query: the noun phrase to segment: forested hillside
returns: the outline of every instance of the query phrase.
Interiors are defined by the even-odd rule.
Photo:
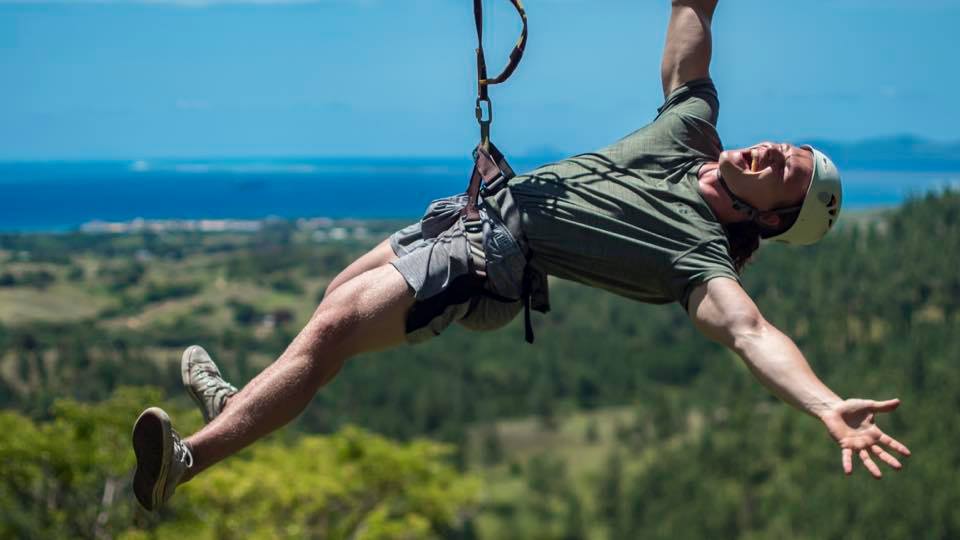
[[[165,395],[176,424],[186,431],[200,422],[178,385],[181,348],[200,342],[215,356],[227,377],[241,385],[284,348],[314,307],[335,271],[374,242],[319,242],[280,222],[256,234],[0,235],[0,407],[0,537],[140,535],[233,538],[241,531],[291,537],[407,537],[562,538],[960,538],[960,489],[950,473],[960,464],[960,273],[960,193],[943,193],[911,201],[888,213],[850,220],[816,248],[764,247],[743,280],[767,318],[795,339],[821,377],[844,397],[902,398],[901,410],[880,419],[887,430],[915,450],[903,471],[875,482],[860,469],[851,480],[841,476],[839,453],[818,422],[781,404],[758,385],[734,355],[698,335],[679,306],[646,306],[561,281],[552,284],[553,313],[534,317],[537,345],[525,345],[520,320],[497,333],[477,334],[457,328],[431,343],[353,360],[295,424],[222,468],[181,488],[173,508],[158,520],[135,512],[129,489],[128,429],[139,409]],[[235,483],[241,479],[264,487],[256,496]],[[448,448],[412,440],[421,436],[453,444]],[[368,224],[377,235],[398,224]]]

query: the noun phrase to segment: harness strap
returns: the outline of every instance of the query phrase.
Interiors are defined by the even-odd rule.
[[[488,86],[505,82],[517,68],[522,58],[527,44],[528,26],[526,12],[520,0],[510,0],[521,19],[522,29],[520,37],[509,55],[508,63],[500,74],[491,80],[488,76],[483,45],[483,0],[474,0],[474,14],[478,40],[477,55],[477,66],[478,94],[475,113],[481,130],[481,145],[489,145],[490,133],[490,127],[493,115]]]
[[[479,223],[480,216],[477,204],[481,190],[485,188],[491,193],[501,188],[515,173],[499,150],[490,140],[490,127],[493,117],[492,104],[489,97],[489,86],[505,82],[515,72],[521,61],[525,51],[528,35],[528,25],[526,12],[521,0],[509,0],[521,18],[522,26],[521,35],[510,54],[508,62],[500,74],[493,78],[488,77],[487,68],[483,46],[483,0],[474,0],[474,14],[478,40],[477,55],[478,90],[475,114],[481,130],[480,142],[473,152],[474,166],[467,191],[468,201],[461,214],[468,224]],[[525,268],[522,294],[525,313],[525,337],[527,342],[532,343],[534,338],[530,315],[530,280],[529,273]],[[498,301],[513,302],[517,300],[504,298],[487,291],[486,295]]]
[[[489,189],[496,189],[504,182],[512,178],[515,174],[503,155],[493,144],[488,142],[486,147],[482,144],[477,146],[473,153],[475,163],[467,191],[468,201],[463,210],[463,215],[470,221],[479,219],[479,212],[477,205],[481,189],[484,185]]]
[[[535,339],[531,317],[531,296],[532,274],[528,266],[524,271],[522,288],[523,290],[522,297],[523,301],[525,341],[530,344],[533,344]]]
[[[478,96],[482,99],[488,99],[487,85],[499,84],[504,82],[511,76],[518,66],[524,54],[528,35],[528,25],[526,12],[521,0],[510,0],[521,19],[522,25],[521,35],[510,54],[508,63],[499,75],[492,79],[488,78],[483,48],[483,0],[474,0],[474,13],[479,45],[477,50],[478,78]]]

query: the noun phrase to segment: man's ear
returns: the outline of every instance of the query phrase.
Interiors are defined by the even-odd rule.
[[[756,222],[766,228],[775,229],[780,226],[781,222],[780,215],[774,212],[763,211],[757,215]]]

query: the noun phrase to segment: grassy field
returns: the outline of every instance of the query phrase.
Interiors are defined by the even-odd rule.
[[[704,425],[702,414],[692,413],[680,419],[677,434],[661,439],[651,435],[654,429],[647,410],[642,405],[605,408],[567,413],[547,421],[534,417],[511,419],[474,427],[468,437],[468,468],[484,478],[487,486],[484,508],[477,519],[478,532],[482,538],[547,537],[561,532],[567,524],[563,520],[544,521],[545,514],[568,514],[563,501],[555,498],[543,498],[531,468],[541,468],[555,475],[554,479],[568,482],[584,515],[595,515],[604,496],[603,477],[611,473],[611,460],[618,456],[623,467],[621,472],[624,479],[655,463],[660,453],[672,451],[688,438],[698,436]],[[609,537],[606,528],[595,525],[586,529],[588,539],[605,540]],[[496,446],[496,463],[491,463],[491,446]],[[551,507],[551,512],[544,512],[542,506]]]

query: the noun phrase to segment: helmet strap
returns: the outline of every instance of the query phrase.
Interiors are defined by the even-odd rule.
[[[780,215],[793,213],[798,211],[802,208],[803,204],[787,207],[765,211],[761,211],[749,203],[732,192],[722,175],[718,166],[716,173],[720,185],[731,200],[731,205],[734,210],[746,215],[749,220],[765,228],[769,228],[758,219],[763,212],[769,213],[774,213]]]
[[[760,214],[759,210],[744,200],[733,193],[722,176],[719,166],[716,170],[717,179],[719,180],[719,184],[731,200],[732,208],[736,211],[746,215],[750,221],[756,222]]]

